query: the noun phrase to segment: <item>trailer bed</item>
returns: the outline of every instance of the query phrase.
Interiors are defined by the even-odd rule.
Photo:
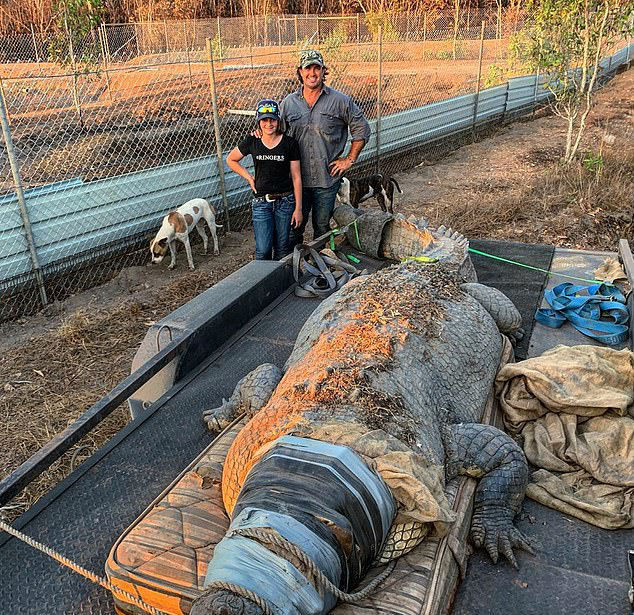
[[[229,397],[238,379],[265,361],[282,365],[290,353],[297,333],[319,300],[294,297],[291,288],[274,301],[134,421],[14,523],[15,527],[100,575],[113,542],[146,507],[212,439],[201,419],[201,410],[219,405],[223,397]],[[634,532],[602,530],[527,500],[518,526],[541,543],[536,557],[520,554],[520,572],[503,563],[494,565],[479,552],[471,558],[467,575],[458,592],[453,607],[454,614],[600,613],[604,615],[628,612],[626,548],[634,546]],[[0,536],[0,603],[6,615],[84,614],[99,615],[114,612],[110,593],[19,541],[4,534]],[[557,331],[538,326],[533,330],[533,316],[549,278],[542,273],[475,255],[473,259],[480,281],[502,289],[521,310],[527,335],[517,351],[521,359],[558,343],[578,344],[590,342],[570,327]],[[587,277],[606,254],[555,250],[551,247],[492,241],[473,241],[471,247],[546,269],[581,270]],[[376,269],[381,263],[365,259],[363,265]]]

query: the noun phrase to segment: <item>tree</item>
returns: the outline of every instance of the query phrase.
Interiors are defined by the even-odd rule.
[[[93,28],[98,26],[105,11],[105,5],[104,0],[56,0],[53,4],[53,9],[57,16],[58,25],[63,28],[66,27],[73,33],[80,35],[84,35],[92,30]]]
[[[633,0],[531,0],[528,7],[533,10],[534,24],[528,28],[525,48],[521,52],[531,65],[547,77],[547,87],[553,95],[553,111],[567,121],[567,131],[564,161],[568,164],[574,159],[586,126],[586,120],[592,106],[594,92],[601,72],[600,61],[613,46],[633,31],[634,5]]]
[[[53,5],[56,17],[56,22],[58,29],[58,33],[50,43],[50,52],[53,60],[64,66],[82,64],[92,65],[96,61],[97,53],[94,39],[87,44],[87,36],[100,24],[105,8],[103,0],[56,0]]]

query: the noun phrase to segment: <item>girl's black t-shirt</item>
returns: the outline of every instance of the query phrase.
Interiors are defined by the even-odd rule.
[[[255,182],[258,197],[267,194],[291,192],[293,188],[290,172],[290,161],[300,159],[299,145],[295,139],[284,134],[278,145],[271,149],[267,148],[260,139],[253,136],[248,137],[237,146],[243,156],[252,155],[255,167]]]

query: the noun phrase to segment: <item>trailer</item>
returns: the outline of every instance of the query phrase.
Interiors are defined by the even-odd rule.
[[[229,429],[214,440],[201,419],[202,410],[220,405],[241,378],[262,362],[284,365],[300,329],[320,299],[296,297],[290,259],[277,262],[251,262],[150,328],[135,358],[132,374],[66,430],[0,483],[0,505],[10,499],[116,407],[127,399],[133,419],[112,439],[12,524],[14,528],[101,576],[112,547],[152,506],[156,506],[200,455],[228,437]],[[470,556],[463,539],[462,553],[457,553],[456,541],[437,541],[430,559],[410,562],[413,572],[404,584],[386,582],[385,597],[371,597],[356,605],[346,605],[340,613],[393,614],[452,613],[456,615],[522,615],[583,613],[620,614],[629,612],[628,596],[631,580],[627,562],[628,550],[634,548],[634,531],[624,530],[605,531],[526,499],[517,524],[521,531],[535,539],[538,549],[535,556],[519,554],[519,572],[501,560],[495,565],[480,551]],[[619,256],[634,287],[634,262],[626,240],[621,242],[618,254],[564,249],[504,241],[471,240],[472,258],[480,282],[501,289],[520,310],[526,335],[515,351],[518,358],[533,357],[558,344],[596,344],[568,325],[556,330],[535,323],[534,314],[544,301],[544,292],[561,281],[557,274],[588,278],[607,257]],[[8,533],[0,533],[0,604],[7,615],[143,613],[110,593]],[[372,271],[386,264],[350,249],[362,266]],[[166,612],[187,612],[189,603],[178,598]],[[468,488],[461,508],[469,516]],[[620,347],[632,349],[632,329],[628,341]],[[418,593],[417,584],[427,588]],[[632,293],[627,303],[632,310]]]

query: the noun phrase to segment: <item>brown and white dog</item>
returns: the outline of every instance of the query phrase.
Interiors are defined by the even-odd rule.
[[[395,186],[399,194],[403,194],[396,180],[392,177],[384,176],[380,174],[376,174],[369,177],[352,179],[346,177],[342,178],[342,182],[337,195],[337,200],[342,203],[350,205],[357,208],[361,202],[375,196],[382,210],[393,213],[394,191]]]
[[[190,269],[195,270],[189,238],[189,234],[195,227],[203,241],[204,254],[207,254],[208,240],[204,227],[204,220],[209,228],[214,242],[214,254],[218,256],[219,252],[216,229],[223,226],[215,224],[215,213],[213,208],[205,199],[196,198],[186,202],[175,211],[169,212],[165,217],[157,234],[150,244],[150,249],[153,263],[161,263],[169,248],[171,256],[170,269],[174,269],[176,262],[176,253],[175,240],[177,239],[184,244]]]

